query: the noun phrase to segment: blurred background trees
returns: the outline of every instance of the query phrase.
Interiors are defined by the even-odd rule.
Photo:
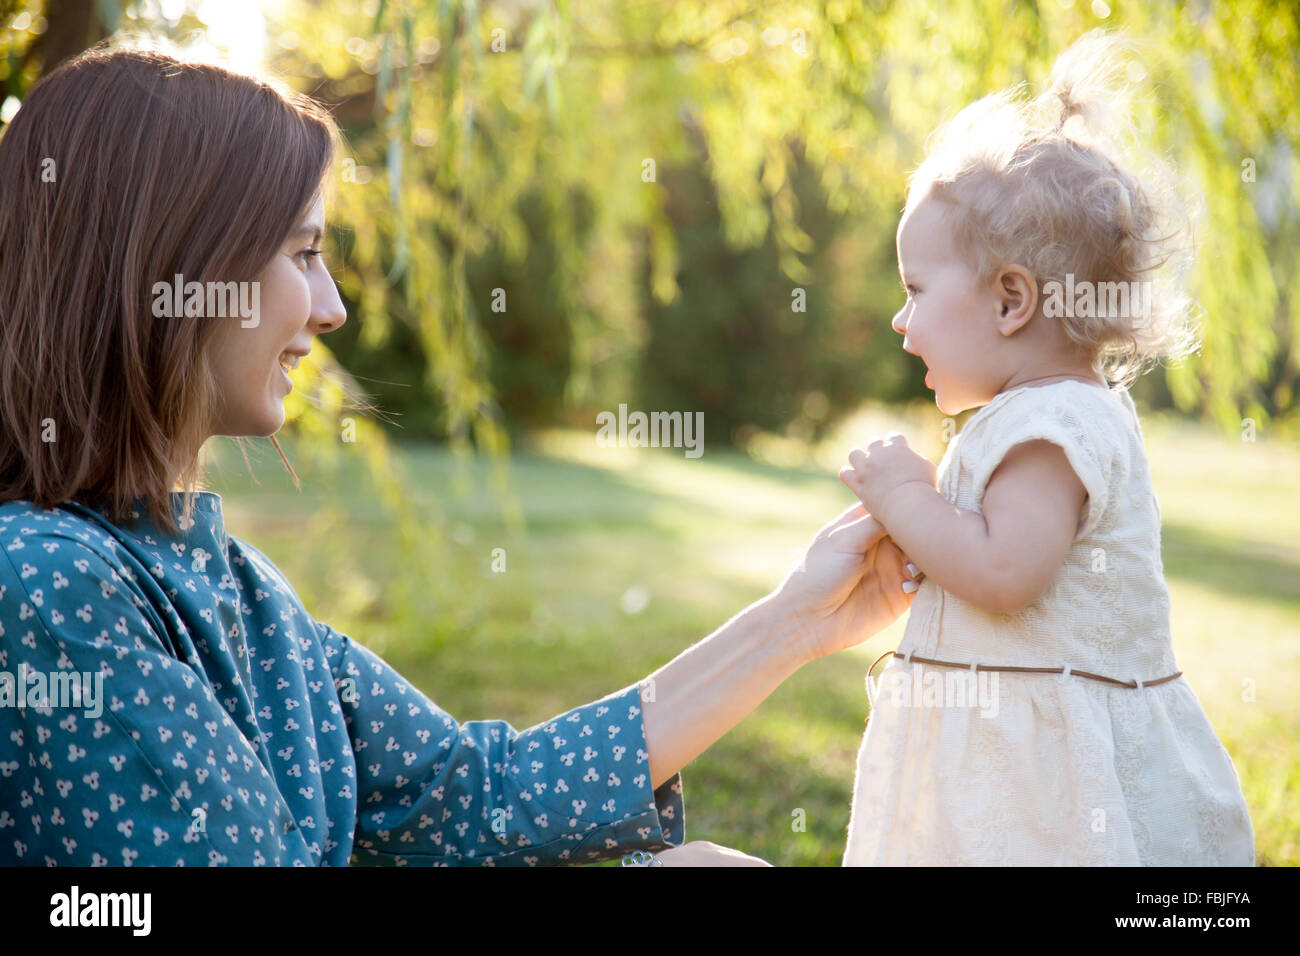
[[[883,0],[753,4],[739,0],[605,3],[381,0],[265,3],[123,3],[118,0],[0,1],[0,63],[7,120],[34,81],[63,59],[113,31],[136,31],[183,44],[232,16],[243,17],[243,44],[264,28],[269,71],[332,105],[350,147],[339,160],[331,260],[354,320],[322,343],[377,401],[402,436],[503,447],[507,434],[555,424],[591,425],[596,411],[626,402],[636,407],[704,411],[709,442],[745,443],[758,430],[815,439],[861,401],[925,398],[920,362],[902,352],[888,322],[900,304],[893,241],[908,171],[921,160],[926,134],[972,99],[1019,82],[1041,83],[1058,53],[1091,27],[1114,27],[1144,41],[1142,118],[1151,139],[1205,195],[1207,214],[1195,290],[1205,310],[1205,349],[1184,366],[1147,376],[1135,391],[1148,406],[1171,406],[1239,429],[1242,418],[1282,425],[1291,414],[1298,373],[1297,168],[1300,27],[1293,6],[1279,3],[1117,5],[1071,0],[1018,3],[954,0],[942,15],[921,5]]]

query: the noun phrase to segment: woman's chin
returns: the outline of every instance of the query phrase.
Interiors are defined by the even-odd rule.
[[[275,434],[283,427],[285,420],[285,413],[281,402],[276,402],[260,414],[255,422],[251,423],[252,427],[248,434],[260,437],[269,437]]]

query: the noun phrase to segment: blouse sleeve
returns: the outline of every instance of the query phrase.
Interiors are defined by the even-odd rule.
[[[271,776],[212,690],[169,646],[166,627],[138,590],[144,583],[125,578],[97,551],[70,538],[36,535],[7,542],[0,557],[0,673],[0,697],[14,696],[0,711],[0,857],[0,865],[283,865],[310,862],[306,846]]]
[[[972,467],[972,486],[975,499],[981,506],[989,483],[998,467],[1014,447],[1029,441],[1046,440],[1060,447],[1087,493],[1084,519],[1076,535],[1076,539],[1090,534],[1100,520],[1109,502],[1112,475],[1120,448],[1107,434],[1110,418],[1104,410],[1089,403],[1082,406],[1065,400],[1060,396],[1044,396],[1040,389],[1028,388],[1013,396],[985,421],[981,444]]]
[[[664,849],[684,841],[684,809],[680,774],[652,791],[639,692],[637,684],[520,732],[503,720],[457,722],[370,650],[318,621],[356,757],[359,798],[353,862],[359,864],[541,865],[586,863],[614,858],[638,849]]]

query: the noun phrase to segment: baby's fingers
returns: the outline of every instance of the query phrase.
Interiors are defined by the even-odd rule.
[[[864,505],[867,504],[864,494],[864,482],[861,474],[853,466],[846,465],[839,471],[839,478],[848,488],[854,492]]]

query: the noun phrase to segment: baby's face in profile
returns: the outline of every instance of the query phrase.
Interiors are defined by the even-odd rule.
[[[947,206],[939,200],[925,199],[905,214],[898,229],[897,244],[900,274],[908,299],[892,321],[892,328],[904,336],[903,350],[921,357],[927,365],[926,385],[934,391],[936,404],[943,413],[950,415],[987,403],[997,394],[1000,385],[996,359],[1003,340],[995,324],[1002,304],[991,285],[982,288],[958,251],[946,215]]]

